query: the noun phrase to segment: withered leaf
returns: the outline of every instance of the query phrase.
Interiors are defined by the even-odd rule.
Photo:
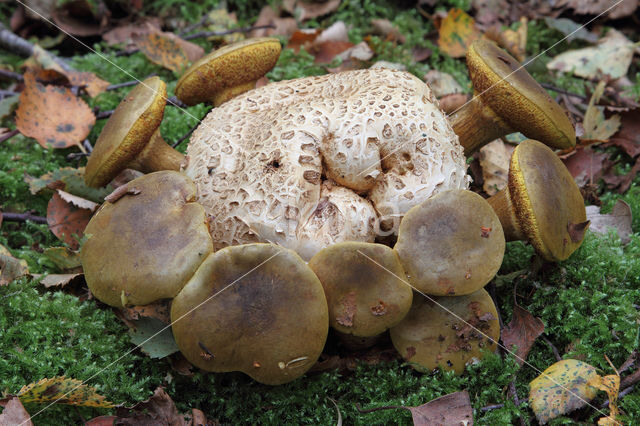
[[[466,53],[468,46],[481,35],[476,28],[473,18],[467,14],[462,9],[454,8],[448,11],[448,15],[442,20],[439,30],[439,34],[438,45],[443,52],[454,58],[463,57]]]
[[[78,207],[72,204],[67,202],[56,192],[53,195],[47,207],[47,222],[52,233],[61,240],[68,244],[72,249],[76,250],[80,247],[75,235],[80,239],[92,215],[92,211],[88,209]]]
[[[542,321],[514,302],[513,313],[512,319],[509,324],[504,327],[501,338],[505,346],[510,350],[513,344],[517,346],[516,355],[516,362],[522,366],[528,354],[536,339],[544,330],[544,324]]]

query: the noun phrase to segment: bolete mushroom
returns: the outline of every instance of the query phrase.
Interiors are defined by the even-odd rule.
[[[165,83],[159,77],[151,77],[136,85],[120,103],[108,120],[98,138],[85,170],[85,180],[88,185],[94,187],[104,186],[126,168],[132,168],[146,173],[161,170],[179,170],[184,156],[166,143],[163,139],[159,129],[163,116],[167,96]]]
[[[528,140],[522,142],[515,148],[510,161],[507,187],[487,200],[496,212],[504,229],[507,241],[520,240],[528,240],[544,259],[555,262],[567,259],[581,244],[589,224],[587,220],[583,197],[573,178],[562,162],[552,150],[538,141]]]
[[[215,107],[234,97],[255,87],[257,80],[263,76],[276,65],[281,49],[280,41],[276,38],[261,37],[248,39],[222,47],[201,58],[188,68],[178,81],[175,91],[177,97],[187,105],[194,105],[204,102],[211,102]]]
[[[480,39],[473,42],[467,52],[467,64],[474,87],[474,98],[450,117],[453,129],[459,138],[467,156],[487,143],[510,133],[519,131],[530,138],[536,139],[553,148],[564,149],[575,146],[575,131],[565,112],[517,61],[505,51],[489,40]]]
[[[389,247],[379,244],[356,242],[343,242],[332,245],[321,250],[309,261],[309,266],[316,274],[323,286],[329,309],[330,326],[342,333],[360,337],[369,337],[378,335],[399,322],[407,313],[411,305],[413,289],[404,282],[404,271],[395,252]]]
[[[481,288],[494,277],[501,265],[505,249],[505,237],[498,217],[489,204],[478,194],[464,190],[449,190],[436,195],[409,210],[405,215],[400,225],[397,243],[394,247],[407,274],[408,280],[416,289],[427,294],[441,296],[466,295],[474,292]]]
[[[81,259],[88,287],[97,299],[112,306],[121,307],[128,305],[145,305],[161,299],[174,297],[212,250],[212,243],[203,206],[195,202],[196,186],[183,174],[173,171],[161,171],[142,176],[117,189],[110,201],[106,202],[92,218],[84,231],[88,238],[81,250]]]
[[[375,68],[274,83],[245,93],[212,110],[193,134],[187,152],[186,174],[197,183],[200,203],[216,219],[212,224],[212,234],[216,248],[258,241],[272,241],[295,250],[308,260],[324,245],[349,240],[373,242],[378,219],[398,218],[411,207],[446,189],[466,188],[468,184],[465,157],[455,135],[427,85],[409,73]]]
[[[468,363],[482,358],[483,350],[492,351],[496,348],[500,333],[497,311],[491,297],[483,288],[473,293],[463,296],[426,298],[416,295],[409,313],[399,324],[390,329],[390,335],[394,346],[404,359],[417,369],[427,372],[439,367],[445,370],[461,374]]]
[[[324,346],[328,332],[328,309],[322,286],[313,272],[295,252],[270,244],[250,244],[228,247],[209,255],[172,303],[171,314],[173,334],[180,350],[191,363],[204,370],[216,372],[242,371],[261,383],[273,385],[289,382],[304,374],[317,360]]]

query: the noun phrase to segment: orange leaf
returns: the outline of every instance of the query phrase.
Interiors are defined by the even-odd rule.
[[[21,402],[50,403],[48,402],[81,406],[110,408],[115,406],[104,397],[98,394],[94,388],[84,384],[79,380],[62,376],[58,376],[51,378],[46,378],[23,387],[17,395]]]
[[[53,234],[61,240],[65,242],[74,250],[79,248],[79,244],[74,234],[80,239],[92,215],[92,210],[78,207],[75,205],[66,201],[56,191],[47,205],[47,221],[49,228]]]
[[[24,74],[25,88],[21,94],[18,108],[16,112],[16,126],[23,135],[35,138],[42,147],[67,148],[74,145],[79,145],[88,135],[96,119],[90,107],[81,99],[72,94],[70,89],[38,83],[33,72],[29,70]]]
[[[481,35],[475,27],[475,23],[472,17],[467,14],[462,10],[457,8],[453,8],[442,21],[439,31],[439,37],[438,44],[442,51],[455,58],[464,56],[469,45]]]
[[[146,57],[151,61],[166,68],[176,72],[182,72],[189,64],[189,58],[186,52],[173,34],[160,32],[156,33],[144,34],[135,36],[134,40],[137,46]]]

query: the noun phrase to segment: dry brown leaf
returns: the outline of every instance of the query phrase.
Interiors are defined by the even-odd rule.
[[[575,14],[581,14],[598,15],[608,10],[607,16],[612,19],[616,19],[632,15],[638,7],[638,0],[626,0],[619,2],[614,2],[610,0],[593,0],[589,1],[581,0],[562,0],[556,4],[555,7],[565,6],[574,9]]]
[[[339,42],[349,42],[348,31],[346,25],[343,21],[338,21],[333,24],[324,30],[319,34],[315,40],[315,43],[330,42],[328,41]]]
[[[536,339],[544,330],[544,323],[539,319],[520,306],[514,300],[513,316],[510,322],[502,331],[501,339],[506,347],[511,349],[513,344],[517,346],[516,355],[516,361],[521,367]]]
[[[520,20],[521,24],[517,30],[505,29],[507,30],[501,31],[500,25],[493,26],[485,32],[484,36],[494,41],[499,45],[511,53],[518,61],[523,62],[526,57],[526,47],[528,23],[528,19],[523,16]]]
[[[259,26],[271,25],[276,28],[267,28],[254,30],[249,33],[250,37],[280,36],[284,36],[288,38],[298,29],[297,24],[295,19],[290,17],[285,18],[281,18],[277,12],[270,6],[264,6],[261,11],[254,25]]]
[[[480,32],[476,29],[474,19],[462,10],[457,8],[450,9],[447,15],[440,23],[438,45],[442,51],[452,57],[456,58],[465,56],[469,45],[480,36]]]
[[[490,196],[495,194],[499,191],[506,187],[507,183],[509,167],[511,155],[515,148],[509,144],[505,144],[502,140],[498,139],[482,147],[479,152],[479,160],[484,181],[483,186],[484,191]]]
[[[58,376],[50,378],[45,378],[38,381],[22,387],[17,395],[22,402],[53,403],[65,404],[89,407],[100,407],[105,408],[114,407],[114,404],[110,402],[104,397],[98,394],[94,388],[87,385],[79,380],[62,376]]]
[[[581,188],[588,184],[597,183],[599,179],[603,176],[604,172],[609,165],[607,161],[608,159],[608,154],[594,151],[591,148],[578,146],[569,157],[563,158],[563,162],[578,185]]]
[[[139,306],[134,306],[121,309],[122,317],[130,321],[136,321],[143,317],[154,318],[158,319],[167,324],[171,323],[170,316],[170,308],[168,300],[162,300],[147,305]]]
[[[439,99],[439,105],[442,111],[449,115],[455,112],[469,101],[469,96],[463,93],[454,94],[446,95]]]
[[[35,138],[42,147],[49,148],[67,148],[74,145],[81,146],[82,141],[87,137],[96,119],[90,107],[81,99],[72,94],[71,89],[41,84],[37,82],[34,73],[29,70],[24,74],[25,88],[20,96],[20,103],[16,112],[16,126],[23,135]]]
[[[333,59],[347,50],[353,47],[355,45],[353,43],[346,41],[326,41],[321,43],[315,42],[313,48],[313,52],[315,55],[314,63],[329,63],[333,61]]]
[[[609,140],[609,144],[618,146],[624,150],[630,157],[634,158],[640,155],[640,109],[638,109],[621,113],[621,123],[619,131],[612,136]]]
[[[284,0],[282,3],[282,8],[294,16],[298,18],[298,20],[302,22],[329,14],[334,11],[339,7],[341,0],[329,0],[322,2],[304,2],[297,0]]]
[[[632,212],[630,206],[622,200],[618,200],[609,214],[602,214],[599,207],[594,205],[586,206],[587,219],[591,222],[589,228],[593,232],[600,234],[604,234],[608,233],[610,229],[614,229],[620,238],[622,243],[626,244],[630,242],[630,235],[632,232]]]
[[[139,35],[160,32],[162,23],[161,19],[156,17],[145,17],[134,22],[121,25],[103,34],[102,38],[106,41],[108,45],[123,43],[127,45],[134,44],[133,39],[135,35]]]
[[[136,45],[145,56],[152,62],[175,72],[180,72],[186,69],[190,63],[187,53],[182,47],[182,45],[175,40],[175,34],[161,32],[159,33],[149,33],[134,36],[134,41]]]
[[[606,85],[606,81],[600,81],[596,87],[587,107],[582,125],[583,129],[583,134],[579,137],[583,141],[608,141],[611,136],[617,132],[620,127],[621,121],[620,116],[616,114],[606,120],[603,111],[604,107],[599,107],[595,105],[600,99],[604,91]]]
[[[389,41],[401,43],[401,44],[406,42],[406,38],[389,20],[385,19],[375,19],[370,22],[373,28],[373,34],[380,35],[385,38]]]
[[[0,245],[0,286],[7,285],[16,279],[29,273],[26,262],[22,259],[17,259],[11,255],[11,254],[4,246]]]
[[[431,70],[424,75],[423,80],[428,83],[437,99],[447,95],[457,93],[462,93],[463,89],[451,74],[450,74],[436,70]]]
[[[320,33],[318,29],[302,29],[300,30],[296,30],[291,36],[288,42],[286,47],[293,49],[297,53],[301,47],[305,48],[308,52],[313,43]]]
[[[130,408],[122,407],[118,407],[116,411],[118,418],[116,423],[120,425],[158,425],[185,426],[190,425],[193,423],[184,419],[184,415],[180,414],[170,396],[166,393],[162,387],[158,387],[150,398],[137,404]]]
[[[80,273],[73,274],[50,274],[43,278],[40,282],[45,288],[49,288],[56,287],[61,288],[66,286],[72,282],[79,280],[84,282],[84,274]]]
[[[0,426],[13,426],[17,425],[26,426],[33,426],[30,416],[23,406],[18,397],[12,396],[7,398],[0,400],[0,405],[4,408],[0,416]]]
[[[99,205],[97,203],[69,193],[59,189],[57,191],[61,198],[65,201],[72,204],[77,207],[83,209],[87,209],[93,212],[96,210]]]
[[[56,237],[68,244],[72,249],[76,250],[80,247],[75,235],[80,239],[92,215],[91,210],[77,207],[72,204],[65,201],[58,193],[54,193],[47,207],[47,220],[49,228]]]

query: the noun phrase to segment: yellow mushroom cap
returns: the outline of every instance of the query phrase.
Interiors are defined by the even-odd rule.
[[[178,81],[175,91],[177,97],[187,105],[192,105],[213,100],[219,92],[236,87],[244,88],[233,93],[236,95],[251,88],[246,84],[252,84],[275,66],[281,50],[281,45],[277,38],[262,37],[248,39],[222,47],[201,58],[188,68]]]
[[[98,138],[85,170],[85,181],[89,186],[96,187],[104,186],[116,177],[118,173],[127,167],[145,147],[150,140],[153,134],[159,127],[163,117],[167,96],[165,83],[159,77],[152,77],[145,80],[132,89],[120,103],[108,120]]]
[[[542,141],[546,144],[558,149],[564,149],[575,146],[575,131],[565,112],[517,61],[505,51],[492,42],[484,39],[478,39],[470,46],[467,53],[467,64],[476,93],[512,128],[519,129],[528,137]]]
[[[128,183],[124,189],[118,188],[124,195],[112,202],[106,202],[93,217],[85,229],[85,235],[89,236],[81,251],[81,259],[88,286],[97,299],[112,306],[121,307],[125,305],[144,305],[160,299],[174,297],[213,248],[203,207],[195,202],[196,194],[195,185],[183,174],[173,171],[163,171],[145,175]]]
[[[428,372],[438,367],[461,375],[467,363],[481,359],[483,349],[491,351],[495,350],[500,334],[500,330],[497,311],[490,296],[483,288],[469,295],[449,297],[434,297],[430,300],[420,295],[415,295],[411,309],[405,318],[396,326],[390,329],[390,335],[394,346],[404,359],[413,365],[416,369]]]
[[[316,362],[322,351],[328,334],[328,309],[322,286],[315,274],[295,252],[270,244],[250,244],[228,247],[210,255],[172,302],[171,316],[173,333],[180,350],[191,363],[205,370],[218,372],[241,371],[261,383],[273,385],[289,382],[301,376]]]
[[[409,210],[402,220],[395,249],[408,276],[408,280],[416,289],[427,294],[441,296],[448,296],[470,294],[481,288],[494,277],[501,265],[505,249],[505,239],[503,230],[498,217],[490,205],[478,194],[464,190],[450,190],[436,195]]]
[[[411,306],[412,296],[412,288],[404,281],[404,271],[395,252],[385,245],[360,242],[342,242],[327,247],[318,252],[309,262],[309,267],[315,272],[323,286],[329,307],[330,325],[335,329],[343,333],[361,337],[368,337],[378,335],[399,322],[406,314]]]
[[[558,261],[566,259],[581,245],[585,230],[588,225],[583,198],[578,187],[573,178],[562,162],[552,150],[540,142],[527,139],[519,144],[512,155],[509,169],[508,192],[519,227],[537,251],[547,260]]]

